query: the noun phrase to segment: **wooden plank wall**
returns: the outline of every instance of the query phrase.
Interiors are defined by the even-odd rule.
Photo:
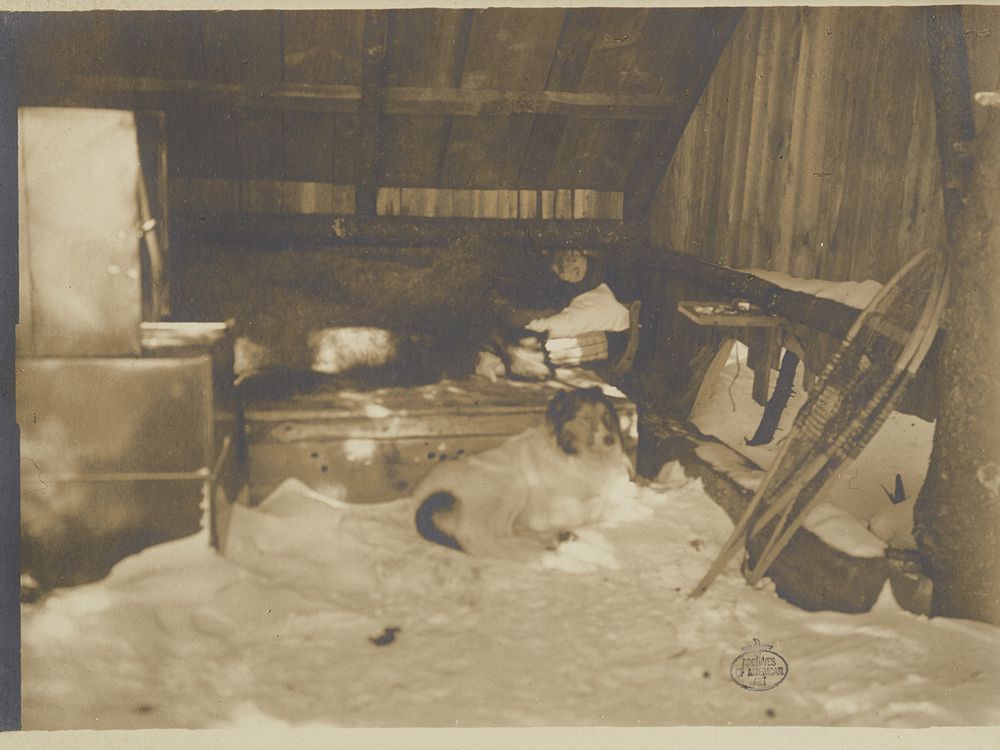
[[[837,280],[887,280],[913,253],[944,238],[942,204],[923,14],[911,8],[806,8],[789,9],[759,8],[747,10],[686,129],[650,212],[652,235],[657,245],[695,254],[707,260],[741,268],[766,268],[799,276]]]

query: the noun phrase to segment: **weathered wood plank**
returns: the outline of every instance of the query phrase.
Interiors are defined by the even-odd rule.
[[[122,75],[198,79],[206,75],[202,28],[202,14],[189,11],[177,11],[169,12],[157,11],[137,13],[120,13],[115,16],[117,35],[117,43],[113,50],[116,63],[115,67]],[[111,51],[104,47],[104,55]]]
[[[541,190],[539,193],[539,214],[542,219],[551,219],[556,217],[556,190]]]
[[[791,113],[795,100],[787,94],[788,80],[793,80],[795,66],[799,56],[801,33],[801,15],[798,9],[782,16],[782,9],[762,9],[762,35],[767,28],[771,44],[758,75],[759,84],[755,89],[755,97],[762,98],[762,109],[753,112],[763,122],[758,137],[749,147],[755,153],[751,159],[752,181],[748,174],[748,184],[753,186],[745,190],[746,200],[744,210],[750,212],[749,232],[742,237],[740,252],[741,264],[755,268],[774,268],[772,258],[781,228],[777,224],[776,216],[781,204],[771,198],[781,190],[787,175],[782,167],[787,156]]]
[[[281,81],[282,63],[281,21],[278,11],[263,11],[250,13],[222,11],[203,15],[203,20],[206,76],[209,80],[230,83],[244,83],[260,85],[275,84]]]
[[[363,20],[363,12],[356,10],[321,11],[286,11],[282,13],[283,35],[283,55],[285,80],[293,83],[357,86],[361,78],[361,59]]]
[[[415,87],[394,87],[386,91],[386,111],[398,115],[431,115],[443,113],[454,116],[472,117],[487,116],[504,116],[524,114],[558,115],[590,119],[660,120],[668,117],[676,101],[675,96],[654,94],[646,95],[614,94],[552,90],[522,90]]]
[[[360,105],[361,92],[359,86],[297,83],[254,85],[244,82],[136,77],[113,75],[67,75],[57,78],[49,78],[25,90],[25,103],[37,106],[53,105],[122,108],[171,109],[195,104],[223,106],[232,109],[358,113]],[[215,66],[211,69],[219,76],[225,72],[225,67]]]
[[[515,185],[532,120],[530,113],[538,110],[536,103],[558,102],[559,97],[543,96],[536,102],[535,92],[543,88],[565,11],[559,8],[487,8],[477,15],[472,28],[460,88],[453,91],[474,90],[504,91],[503,100],[520,101],[518,108],[527,112],[509,112],[502,106],[476,110],[453,120],[443,176],[444,186],[486,188],[502,185]]]
[[[304,112],[284,112],[284,179],[296,181],[334,182],[335,136],[335,116],[326,113]]]
[[[518,217],[524,219],[530,219],[539,218],[538,210],[539,198],[538,192],[533,190],[518,190]]]
[[[277,180],[257,177],[239,178],[216,178],[177,176],[171,182],[170,201],[183,210],[204,212],[230,212],[242,210],[249,213],[328,214],[352,213],[354,203],[354,186],[315,180]],[[382,187],[379,191],[379,214],[431,217],[459,216],[468,218],[537,219],[537,192],[510,190],[455,190],[451,189]],[[548,218],[564,220],[621,220],[621,193],[561,190],[548,192]],[[560,199],[557,211],[555,198],[558,193]],[[241,210],[240,195],[245,199]]]
[[[304,181],[248,180],[173,177],[170,182],[170,200],[172,208],[182,211],[197,212],[201,217],[208,213],[219,212],[226,214],[242,210],[246,212],[304,214],[337,214],[353,212],[354,200],[354,186]],[[241,195],[248,199],[241,208]]]
[[[377,189],[376,206],[376,215],[383,216],[397,216],[401,214],[402,199],[401,188],[382,187]]]
[[[453,216],[467,218],[471,218],[474,213],[474,191],[470,190],[463,190],[453,189],[452,194]]]
[[[676,118],[661,124],[646,151],[639,156],[626,179],[626,195],[625,212],[627,217],[633,220],[641,219],[646,215],[686,124],[704,90],[721,53],[732,34],[742,14],[742,9],[719,8],[701,10],[703,22],[697,25],[698,31],[690,41],[690,49],[698,51],[698,57],[687,65],[688,84],[686,94],[676,106]]]
[[[361,215],[372,216],[377,214],[378,180],[380,175],[383,143],[383,108],[384,82],[388,41],[388,11],[370,10],[365,12],[361,69],[361,100],[359,106],[359,123],[355,162],[356,196],[356,210]]]
[[[568,184],[602,190],[621,190],[620,180],[615,176],[623,170],[621,162],[628,154],[630,133],[634,134],[634,125],[575,119],[568,121],[554,152],[554,157],[548,171],[545,186]],[[625,78],[633,77],[638,58],[637,48],[642,45],[648,18],[654,11],[642,8],[602,8],[600,12],[598,27],[577,90],[583,91],[621,94],[626,93],[657,93],[649,88],[626,87]]]
[[[627,68],[627,74],[619,79],[619,93],[634,96],[658,94],[672,99],[671,117],[676,115],[677,107],[688,83],[684,62],[686,56],[701,54],[701,50],[691,42],[703,21],[696,8],[651,8],[634,51],[634,60]],[[618,152],[619,158],[611,167],[609,189],[623,190],[629,174],[643,155],[648,144],[656,137],[658,122],[646,120],[626,121],[617,120],[612,123],[601,123],[602,129],[611,133],[613,141],[602,147],[601,151]]]
[[[438,88],[453,88],[459,84],[471,25],[472,11],[445,9],[397,9],[390,12],[390,47],[387,75],[387,98],[396,86],[418,86]],[[396,115],[387,100],[385,124],[387,148],[384,158],[382,178],[386,184],[414,187],[437,184],[443,164],[443,152],[447,145],[450,118],[445,114],[425,114],[419,117]]]
[[[545,82],[545,89],[552,91],[578,91],[597,33],[601,18],[601,10],[597,8],[571,8],[566,11],[560,33]],[[533,119],[518,174],[518,185],[525,187],[543,187],[550,172],[566,127],[566,117],[554,114],[539,114]]]
[[[358,113],[361,109],[362,88],[352,85],[299,83],[242,85],[227,82],[155,77],[68,75],[50,80],[25,92],[25,102],[35,105],[58,104],[103,107],[131,106],[151,109],[182,106],[191,103],[224,105],[236,109],[342,113]],[[655,94],[639,95],[551,90],[523,90],[448,88],[436,86],[392,86],[383,89],[384,114],[399,116],[454,116],[469,117],[537,114],[601,120],[663,120],[670,116],[677,96]]]
[[[556,189],[555,195],[554,217],[558,219],[569,219],[573,218],[573,191],[566,189]]]
[[[514,190],[505,189],[496,191],[498,195],[497,208],[497,218],[508,219],[513,219],[518,217],[518,191]]]

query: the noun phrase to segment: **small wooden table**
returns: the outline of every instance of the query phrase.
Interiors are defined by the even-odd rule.
[[[779,367],[783,329],[787,322],[781,317],[765,311],[753,303],[737,300],[712,300],[708,301],[678,301],[678,311],[697,325],[730,328],[749,329],[745,335],[748,348],[747,364],[754,371],[753,398],[760,405],[766,404],[769,395],[771,370]],[[729,348],[724,346],[719,358],[723,367],[728,358]],[[711,377],[718,369],[713,362],[707,377]],[[733,338],[738,338],[734,333]]]

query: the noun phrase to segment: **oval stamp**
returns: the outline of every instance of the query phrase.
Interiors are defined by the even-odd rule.
[[[742,647],[740,655],[733,660],[730,670],[731,678],[741,687],[748,690],[761,691],[773,689],[782,683],[788,675],[789,668],[786,660],[773,650],[773,645],[763,644],[755,637],[752,643]]]

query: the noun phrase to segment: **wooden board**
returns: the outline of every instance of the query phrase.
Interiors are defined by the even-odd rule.
[[[659,190],[659,200],[652,212],[652,234],[663,246],[692,252],[705,260],[743,268],[764,268],[816,278],[884,281],[917,250],[943,240],[943,223],[925,34],[917,10],[900,8],[809,8],[794,9],[760,8],[747,10],[686,128]]]
[[[313,489],[355,502],[380,502],[404,496],[434,464],[491,449],[507,438],[542,422],[550,397],[566,387],[550,382],[537,383],[491,382],[474,378],[463,381],[449,381],[409,388],[386,388],[373,391],[323,391],[279,401],[256,401],[247,405],[246,418],[250,460],[251,502],[259,502],[282,481],[291,475],[309,484]],[[636,422],[635,406],[620,399],[616,405],[625,427]]]
[[[357,10],[297,11],[282,13],[283,39],[283,60],[284,80],[289,82],[352,85],[358,85],[361,77],[361,56],[363,13]]]
[[[468,51],[462,73],[461,87],[476,89],[504,89],[514,91],[531,91],[543,88],[561,27],[564,10],[555,8],[540,9],[492,8],[477,13],[471,30]],[[532,115],[493,116],[483,115],[473,118],[454,118],[449,135],[450,141],[445,158],[442,185],[449,187],[511,188],[516,186],[522,155],[531,127]]]
[[[597,8],[571,8],[565,12],[560,33],[546,79],[545,86],[547,90],[576,91],[580,84],[595,41],[602,12]],[[518,185],[524,187],[544,187],[551,170],[567,124],[566,117],[555,115],[538,115],[532,121],[530,133],[524,150],[518,175]]]
[[[714,302],[680,301],[678,305],[678,311],[687,318],[698,325],[707,326],[738,327],[756,327],[773,328],[782,326],[784,322],[782,318],[765,312],[755,305],[750,305],[748,310],[740,310],[730,303],[724,302]]]
[[[475,12],[471,10],[424,9],[420,10],[397,10],[393,12],[390,33],[390,51],[386,76],[387,86],[413,86],[456,87],[460,83],[471,27]],[[386,150],[382,178],[386,183],[405,187],[438,184],[443,166],[451,119],[445,115],[427,115],[419,117],[398,116],[388,113],[385,122]]]

